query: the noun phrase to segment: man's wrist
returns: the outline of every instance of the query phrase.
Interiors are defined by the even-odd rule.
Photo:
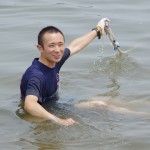
[[[101,37],[101,32],[102,34],[101,29],[101,27],[100,26],[96,26],[96,27],[92,29],[92,31],[95,30],[97,34],[98,39],[102,38]]]

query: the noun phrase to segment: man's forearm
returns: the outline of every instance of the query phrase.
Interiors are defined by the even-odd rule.
[[[75,123],[75,121],[71,118],[63,119],[59,118],[56,116],[50,113],[40,105],[37,101],[37,100],[36,96],[30,95],[26,97],[25,102],[24,108],[27,112],[33,116],[39,117],[46,120],[50,120],[55,122],[56,123],[63,125],[71,125]]]
[[[68,48],[69,48],[71,52],[71,56],[72,55],[76,53],[84,48],[97,37],[97,35],[96,31],[92,30],[94,31],[91,31],[88,33],[74,40],[69,44]]]
[[[33,116],[39,117],[44,119],[47,120],[52,120],[56,122],[58,121],[58,118],[52,114],[50,113],[46,110],[38,103],[34,101],[31,101],[31,99],[29,103],[28,101],[30,100],[26,100],[25,103],[24,109],[30,114]]]

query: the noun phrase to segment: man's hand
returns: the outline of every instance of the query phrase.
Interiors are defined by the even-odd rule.
[[[59,119],[57,122],[58,124],[67,126],[72,125],[76,123],[76,121],[75,121],[71,118],[67,118],[69,119]]]
[[[98,23],[96,27],[99,28],[100,28],[101,36],[105,35],[104,34],[104,32],[105,22],[109,22],[110,20],[107,18],[102,18]]]

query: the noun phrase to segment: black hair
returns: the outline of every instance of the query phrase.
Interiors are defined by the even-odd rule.
[[[63,37],[65,42],[65,38],[64,35],[61,30],[56,27],[52,26],[48,26],[44,28],[39,32],[38,37],[38,45],[42,45],[40,46],[44,47],[43,41],[43,37],[45,33],[60,33]]]

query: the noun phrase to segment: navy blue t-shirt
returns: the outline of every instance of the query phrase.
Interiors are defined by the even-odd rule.
[[[43,102],[52,100],[53,99],[57,100],[58,97],[57,92],[59,85],[59,73],[60,69],[64,63],[70,55],[70,51],[67,47],[64,52],[64,54],[60,62],[56,63],[55,67],[54,68],[50,68],[38,61],[38,58],[35,58],[32,63],[32,64],[26,71],[22,77],[20,86],[21,94],[21,99],[24,100],[27,95],[34,95],[38,97],[38,102],[42,104]]]

